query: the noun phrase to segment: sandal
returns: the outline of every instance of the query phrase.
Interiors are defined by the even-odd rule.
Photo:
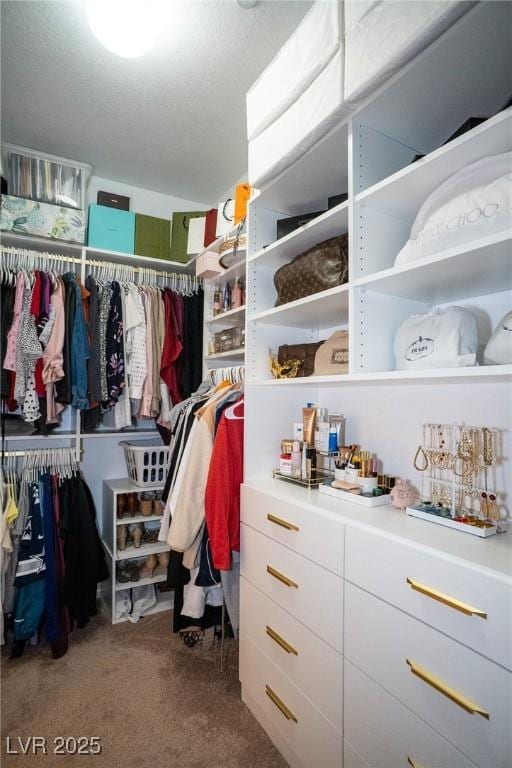
[[[202,641],[204,633],[200,627],[195,626],[180,631],[180,635],[185,645],[190,648],[194,647],[197,643]]]

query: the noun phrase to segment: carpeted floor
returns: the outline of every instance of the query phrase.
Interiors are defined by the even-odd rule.
[[[2,763],[7,768],[23,765],[43,768],[57,766],[106,768],[285,768],[285,763],[240,699],[240,688],[237,677],[236,644],[227,639],[225,648],[226,670],[220,673],[220,647],[206,640],[201,647],[188,650],[170,630],[170,613],[143,618],[139,624],[110,625],[101,615],[84,630],[73,633],[68,655],[53,661],[48,646],[28,647],[22,659],[11,661],[5,648],[2,657]],[[48,740],[48,752],[53,752],[53,739],[57,736],[100,736],[103,752],[96,756],[6,756],[6,736],[11,736],[11,748],[17,744],[16,737],[43,736]]]

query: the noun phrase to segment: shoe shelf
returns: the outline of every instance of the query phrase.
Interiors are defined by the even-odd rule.
[[[146,544],[141,544],[141,547],[127,546],[125,550],[116,549],[116,561],[119,561],[146,557],[152,554],[156,554],[169,551],[170,549],[167,544],[160,542],[154,542]]]
[[[142,586],[146,586],[150,584],[155,584],[164,582],[168,579],[166,574],[161,574],[156,576],[146,578],[142,578],[137,581],[120,582],[116,580],[115,585],[115,590],[118,591],[125,589],[134,588]]]
[[[121,525],[123,524],[128,525],[138,523],[161,522],[162,518],[162,515],[150,515],[146,516],[142,515],[137,515],[133,517],[125,516],[122,518],[116,518],[116,525]]]
[[[124,525],[128,527],[134,524],[150,524],[153,529],[160,526],[163,515],[148,515],[136,514],[132,517],[126,512],[122,518],[117,518],[118,497],[128,494],[140,494],[147,491],[157,491],[162,490],[163,486],[148,488],[137,486],[126,478],[103,480],[103,502],[102,539],[105,551],[108,555],[110,578],[101,584],[102,599],[111,617],[112,623],[118,623],[115,617],[116,593],[123,589],[131,589],[150,584],[157,584],[166,581],[167,573],[159,573],[150,578],[142,578],[137,581],[121,582],[117,581],[116,572],[117,564],[131,560],[136,561],[141,565],[148,556],[168,552],[170,548],[165,542],[158,542],[143,543],[138,547],[130,545],[123,549],[118,548],[117,537],[119,526]],[[157,603],[146,615],[173,608],[173,593],[161,592],[156,587]]]

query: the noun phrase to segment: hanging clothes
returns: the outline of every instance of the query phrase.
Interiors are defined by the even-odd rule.
[[[52,470],[43,465],[38,469],[31,458],[26,465],[31,469],[22,471],[17,509],[18,513],[13,520],[9,493],[2,492],[2,547],[8,546],[4,528],[6,524],[10,535],[10,560],[7,567],[2,570],[2,604],[4,613],[14,616],[13,657],[21,656],[27,641],[43,628],[55,658],[62,656],[67,650],[69,633],[73,626],[84,627],[96,612],[96,595],[98,583],[108,577],[108,570],[96,525],[96,515],[91,494],[75,463],[70,464],[70,453],[62,475],[55,467],[64,449],[57,449],[50,458],[36,451],[28,453],[47,461]],[[39,478],[34,481],[34,472]]]

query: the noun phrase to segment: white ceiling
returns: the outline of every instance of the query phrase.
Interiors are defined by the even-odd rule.
[[[86,21],[84,3],[55,0],[1,0],[2,91],[2,140],[94,164],[97,175],[196,201],[212,202],[246,171],[245,93],[298,23],[311,3],[294,0],[261,0],[253,10],[241,10],[234,0],[167,0],[173,4],[170,23],[161,32],[157,47],[139,59],[120,58],[106,50],[94,37]]]

